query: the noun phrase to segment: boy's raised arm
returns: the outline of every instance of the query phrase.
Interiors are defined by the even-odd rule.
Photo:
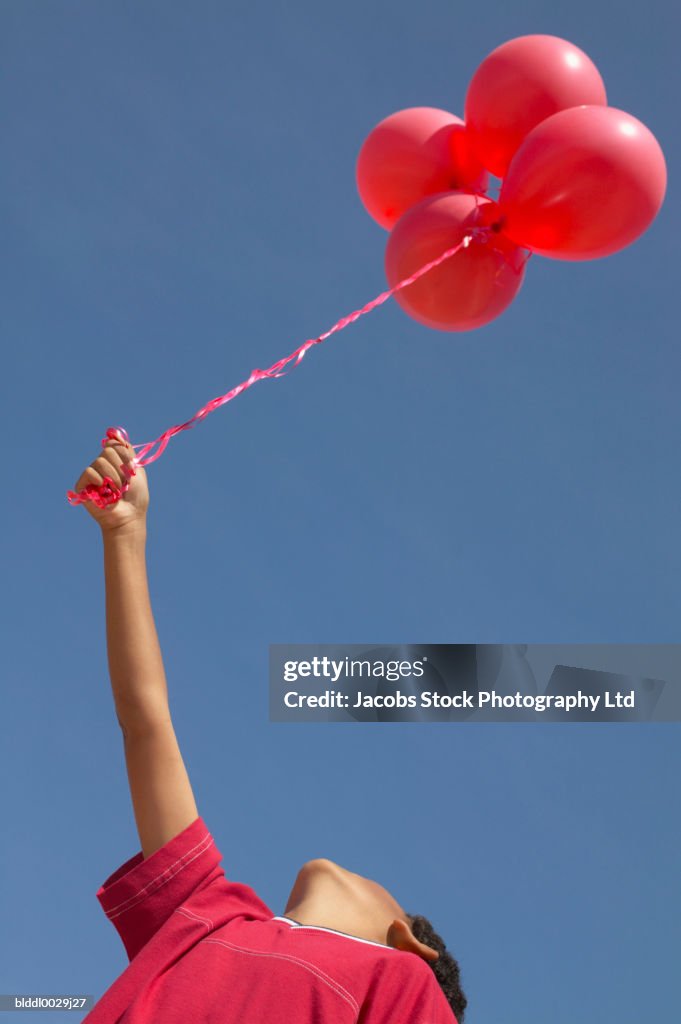
[[[146,570],[146,518],[149,499],[146,475],[142,467],[136,467],[128,492],[114,505],[102,510],[87,501],[84,506],[101,527],[104,550],[107,643],[109,670],[117,718],[123,734],[127,770],[135,817],[142,850],[145,858],[192,823],[199,815],[171,721],[164,667],[151,607]],[[133,465],[134,449],[122,440],[108,442],[101,454],[82,474],[75,489],[80,491],[88,484],[101,484],[106,475],[120,486]]]

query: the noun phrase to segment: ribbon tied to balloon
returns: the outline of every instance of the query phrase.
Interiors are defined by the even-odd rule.
[[[357,159],[356,180],[360,198],[371,217],[389,233],[384,257],[388,290],[266,370],[253,370],[247,380],[207,404],[187,422],[168,428],[157,440],[136,446],[135,465],[145,465],[160,457],[172,436],[190,427],[261,379],[283,376],[300,362],[308,350],[393,297],[410,318],[432,329],[454,332],[472,330],[491,322],[510,306],[522,286],[528,258],[533,254],[559,260],[589,260],[614,254],[640,237],[656,217],[664,199],[667,177],[664,155],[653,133],[632,115],[608,105],[604,83],[594,63],[580,48],[563,39],[548,35],[528,35],[505,42],[486,57],[475,72],[466,93],[463,119],[440,108],[414,106],[384,118],[366,137]],[[109,482],[66,495],[73,506],[89,500],[103,508],[118,501],[129,487],[127,480],[120,489]],[[502,181],[497,200],[488,195],[491,175]],[[108,428],[107,438],[115,438],[115,428]]]

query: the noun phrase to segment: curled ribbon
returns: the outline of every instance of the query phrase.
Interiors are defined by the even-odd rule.
[[[211,400],[184,423],[170,427],[154,441],[131,446],[137,450],[132,469],[126,466],[122,467],[126,479],[120,488],[107,476],[99,486],[89,485],[79,492],[67,491],[68,502],[75,506],[89,500],[102,509],[117,502],[129,488],[136,466],[144,466],[153,462],[163,454],[171,438],[177,434],[192,427],[218,408],[235,398],[258,381],[268,378],[276,378],[284,376],[300,363],[309,349],[335,334],[384,303],[390,298],[463,249],[468,247],[473,240],[489,238],[492,227],[475,227],[456,244],[387,291],[383,292],[360,309],[342,318],[322,335],[306,341],[288,356],[281,359],[265,370],[254,368],[248,379],[226,393]],[[129,443],[128,434],[122,427],[108,429],[102,443],[104,447],[109,439],[115,440],[117,432]],[[289,363],[294,364],[285,369]]]

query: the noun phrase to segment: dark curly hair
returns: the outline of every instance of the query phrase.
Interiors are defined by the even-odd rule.
[[[445,943],[441,937],[434,929],[430,921],[423,916],[407,914],[414,937],[434,949],[440,954],[438,959],[430,965],[444,994],[456,1017],[458,1024],[463,1024],[464,1015],[467,1004],[467,999],[460,986],[460,977],[459,964],[446,949]]]

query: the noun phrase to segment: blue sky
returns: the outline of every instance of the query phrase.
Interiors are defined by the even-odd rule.
[[[64,499],[110,424],[123,424],[135,441],[147,441],[382,291],[385,234],[364,212],[354,186],[354,164],[363,139],[379,119],[406,106],[431,105],[462,113],[466,84],[483,56],[507,38],[538,31],[563,36],[586,50],[604,75],[610,103],[644,120],[664,147],[672,184],[659,219],[634,246],[608,259],[574,265],[534,258],[514,306],[489,327],[463,335],[428,331],[390,303],[315,349],[287,379],[263,383],[176,440],[151,470],[149,567],[175,722],[198,802],[232,877],[250,884],[280,913],[299,863],[323,854],[386,884],[407,908],[430,916],[461,962],[471,1024],[666,1020],[677,1002],[678,894],[678,726],[279,726],[267,722],[267,645],[277,642],[677,642],[679,638],[679,358],[677,316],[678,13],[663,0],[611,9],[606,3],[538,4],[371,3],[63,2],[0,2],[3,398],[5,499],[3,618],[6,707],[1,747],[6,829],[0,864],[6,888],[0,991],[102,993],[126,964],[123,948],[94,898],[103,879],[138,848],[106,670],[100,542],[95,525]]]

